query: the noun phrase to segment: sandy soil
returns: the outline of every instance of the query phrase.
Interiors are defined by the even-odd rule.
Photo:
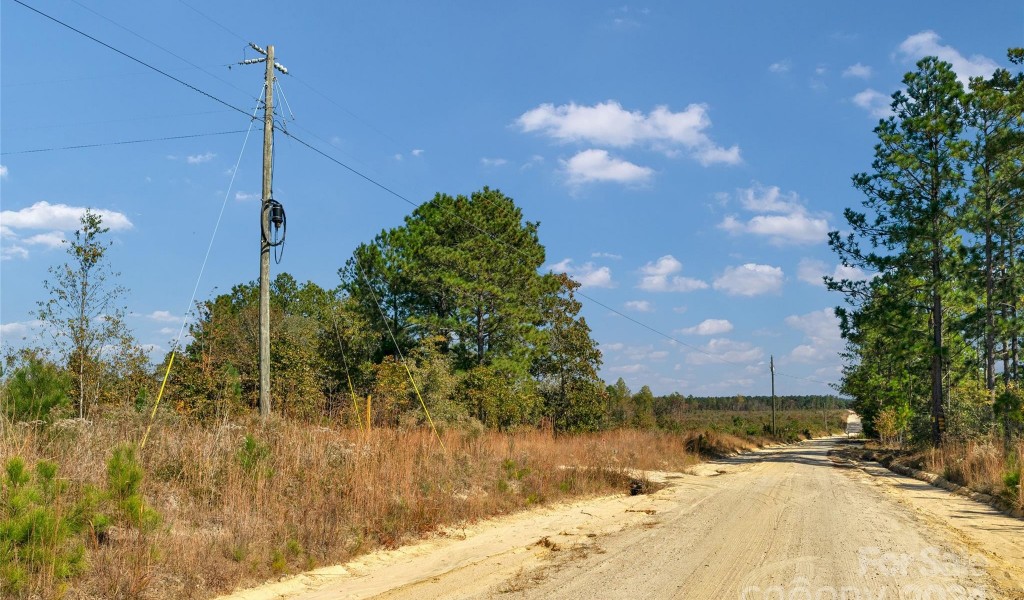
[[[341,566],[327,568],[228,596],[237,600],[356,598],[692,598],[757,600],[771,598],[1024,598],[1024,521],[1008,517],[984,505],[879,468],[853,469],[827,456],[828,449],[840,440],[831,438],[702,464],[686,474],[655,474],[669,485],[652,495],[604,497],[497,519],[397,550],[375,553]]]

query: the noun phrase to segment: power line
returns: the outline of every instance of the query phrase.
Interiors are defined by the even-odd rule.
[[[66,23],[19,0],[12,0],[18,4],[50,20],[170,79],[227,107],[251,118],[248,112],[186,82],[146,62],[108,44]],[[745,366],[708,352],[698,347],[682,341],[632,317],[584,293],[577,291],[578,295],[622,317],[635,324],[671,341],[724,363],[739,367]],[[420,207],[421,203],[416,203],[394,190],[331,156],[285,130],[281,131],[290,138],[373,185],[414,207]],[[446,212],[498,243],[520,254],[520,250],[503,241],[453,212]],[[23,151],[21,153],[99,146],[95,145],[82,145],[84,146]],[[206,15],[200,12],[201,15],[237,37],[242,38],[233,32]],[[99,145],[106,145],[137,143],[145,141],[158,141],[154,140],[136,140]],[[791,378],[824,383],[812,379],[778,373]],[[323,94],[320,94],[344,110],[348,111]],[[314,92],[319,93],[314,88],[302,82]],[[223,132],[220,134],[244,132],[243,131]],[[195,8],[182,1],[187,6],[198,12]],[[395,140],[382,132],[376,131],[380,134]]]
[[[110,45],[83,31],[27,4],[21,0],[12,0],[16,3],[74,32],[119,54],[168,78],[245,116],[250,117],[249,112],[227,102],[172,75],[165,71]]]
[[[635,324],[672,342],[719,361],[723,363],[742,368],[748,366],[731,361],[719,355],[711,353],[699,347],[685,342],[652,326],[626,314],[583,292],[576,290],[577,295]],[[284,134],[309,149],[380,189],[410,205],[417,208],[423,205],[410,199],[391,188],[337,159],[287,131],[283,131]],[[442,210],[495,242],[516,253],[522,255],[522,251],[459,215],[447,209]],[[799,379],[827,385],[828,383],[808,378],[784,374],[776,370],[777,374],[795,379]]]
[[[329,96],[321,92],[314,88],[307,82],[295,75],[291,75],[291,78],[300,83],[316,94],[320,96],[347,114],[354,119],[379,135],[398,145],[402,145],[402,142],[398,141],[392,136],[382,131],[373,125],[334,100]]]
[[[291,78],[300,83],[314,93],[318,95],[369,129],[396,144],[402,144],[392,136],[382,131],[371,123],[362,118],[324,93],[315,88],[303,79],[293,74],[288,74]],[[208,21],[234,37],[245,43],[250,41],[227,26],[198,9],[184,0],[177,0],[183,5],[195,12]]]
[[[173,342],[165,373],[144,434],[141,440],[140,448],[144,448],[155,419],[157,409],[172,368],[175,356],[179,350],[179,344],[183,335],[188,322],[188,318],[193,309],[196,295],[211,254],[214,242],[220,227],[230,193],[233,187],[240,163],[252,129],[259,103],[263,99],[261,95],[253,112],[244,140],[234,167],[231,172],[231,176],[214,228],[189,301],[186,307],[185,315],[178,333]]]
[[[228,33],[242,41],[244,43],[248,43],[249,40],[240,35],[201,11],[183,0],[179,0],[180,3],[189,8],[204,18]]]
[[[190,66],[201,71],[207,75],[243,93],[248,94],[247,91],[220,77],[212,73],[174,52],[140,34],[126,26],[121,24],[89,7],[76,0],[71,1],[97,16],[174,57],[184,62]]]
[[[130,72],[109,72],[109,73],[69,77],[58,79],[50,79],[34,80],[15,82],[3,81],[0,85],[4,89],[16,87],[50,85],[54,84],[106,79],[129,78],[144,75],[148,75],[149,71],[132,71]],[[202,67],[182,67],[166,70],[170,72],[202,70]],[[219,64],[217,65],[207,65],[216,67],[229,66],[225,64]]]
[[[8,132],[17,131],[26,131],[96,125],[137,121],[170,119],[224,113],[229,111],[220,108],[220,110],[204,111],[172,114],[131,117],[119,119],[111,119],[95,121],[82,121],[67,123],[21,127],[5,127],[4,130]]]
[[[241,133],[246,133],[247,130],[234,130],[218,132],[191,134],[185,135],[129,140],[125,140],[109,142],[44,148],[0,152],[0,155],[13,155],[57,151],[81,149],[153,142],[195,138],[217,136]]]

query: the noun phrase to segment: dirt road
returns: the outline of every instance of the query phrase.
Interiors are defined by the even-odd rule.
[[[839,466],[826,455],[834,440],[819,440],[792,447],[775,449],[703,464],[687,474],[661,474],[668,487],[647,496],[601,498],[486,522],[468,530],[393,551],[377,553],[347,565],[329,568],[234,595],[236,599],[288,598],[315,599],[340,598],[676,598],[756,600],[790,598],[880,599],[913,598],[1024,598],[1024,521],[1009,518],[986,506],[878,468],[864,470]]]

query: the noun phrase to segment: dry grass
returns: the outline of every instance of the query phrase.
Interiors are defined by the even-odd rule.
[[[987,494],[1002,497],[1018,510],[1024,510],[1024,487],[1021,480],[1021,471],[1024,466],[1024,440],[1020,440],[1008,449],[1000,440],[977,442],[949,443],[938,449],[929,449],[918,458],[925,471],[938,474],[953,482]]]
[[[378,547],[393,547],[448,525],[476,520],[570,497],[629,491],[630,479],[627,469],[680,470],[698,461],[695,451],[722,454],[755,446],[753,442],[724,434],[708,433],[695,449],[695,436],[648,431],[621,430],[583,436],[557,436],[533,429],[509,434],[475,430],[442,432],[445,451],[429,430],[377,430],[370,433],[277,420],[262,424],[257,421],[201,426],[163,415],[142,455],[146,476],[143,490],[147,500],[163,517],[163,529],[146,537],[115,531],[105,543],[91,542],[89,574],[72,581],[65,598],[149,597],[154,598],[205,598],[283,574],[340,562]],[[104,467],[114,446],[139,439],[144,419],[131,411],[91,423],[69,422],[50,427],[0,424],[0,456],[22,456],[31,464],[45,457],[60,464],[59,474],[75,485],[104,482]]]

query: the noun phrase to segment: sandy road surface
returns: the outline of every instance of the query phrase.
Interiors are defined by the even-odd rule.
[[[786,598],[1001,598],[1024,599],[1024,521],[1009,518],[985,506],[880,468],[863,470],[838,466],[826,455],[834,440],[819,440],[792,447],[775,449],[703,464],[688,474],[664,474],[669,487],[648,496],[605,497],[490,521],[455,535],[365,557],[355,562],[239,593],[233,598],[418,598],[731,598],[751,600]]]

